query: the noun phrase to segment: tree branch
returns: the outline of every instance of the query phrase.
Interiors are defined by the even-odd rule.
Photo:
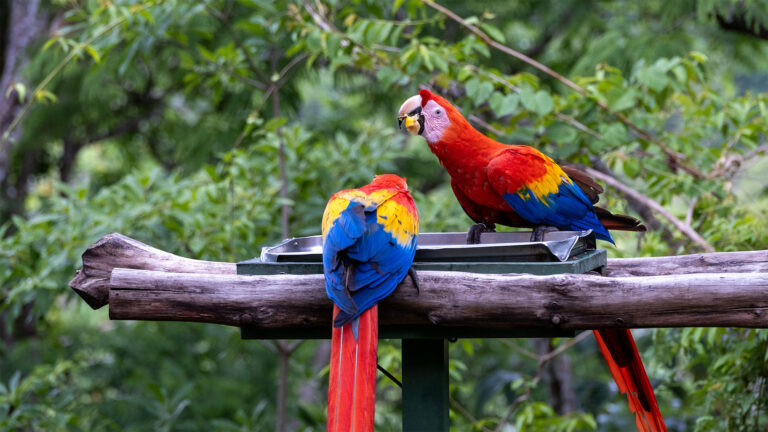
[[[671,238],[672,234],[668,227],[661,222],[656,216],[651,208],[647,206],[644,202],[639,201],[628,195],[620,191],[619,191],[631,209],[638,213],[645,224],[652,230],[661,231],[662,236],[669,238]],[[600,157],[592,156],[589,159],[594,169],[601,172],[606,175],[615,178],[616,176]],[[580,169],[584,170],[585,166],[581,166]]]
[[[702,237],[694,230],[669,212],[657,202],[635,190],[614,178],[592,168],[586,168],[585,172],[591,176],[619,190],[625,194],[642,203],[665,218],[676,227],[679,231],[708,252],[714,252],[714,248]]]

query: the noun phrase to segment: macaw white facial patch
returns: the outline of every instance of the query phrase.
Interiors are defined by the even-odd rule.
[[[423,135],[429,144],[431,144],[440,141],[444,132],[450,124],[450,121],[444,108],[434,101],[430,99],[422,109],[422,114],[425,118]]]

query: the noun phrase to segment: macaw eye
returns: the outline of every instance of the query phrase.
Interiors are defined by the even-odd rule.
[[[435,109],[434,114],[435,116],[439,117],[442,113],[443,112],[439,109]]]

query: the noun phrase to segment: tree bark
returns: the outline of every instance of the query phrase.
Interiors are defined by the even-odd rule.
[[[19,106],[17,93],[13,90],[6,99],[6,93],[10,87],[18,78],[18,72],[25,59],[25,52],[34,40],[40,37],[45,27],[46,19],[40,15],[40,0],[11,0],[2,7],[7,23],[1,23],[0,29],[6,32],[3,39],[6,43],[3,47],[2,70],[0,74],[0,136],[3,135],[15,116]],[[9,159],[11,147],[11,140],[0,140],[0,185],[4,185],[9,168]]]
[[[155,270],[177,273],[237,274],[236,265],[232,263],[204,261],[180,257],[160,250],[118,233],[112,233],[102,238],[87,249],[82,256],[83,265],[69,285],[93,308],[97,309],[109,303],[109,279],[113,269],[120,268]],[[604,274],[611,277],[675,275],[702,273],[768,273],[768,250],[756,251],[709,253],[665,257],[609,259]]]
[[[627,258],[609,259],[604,274],[610,277],[643,276],[672,275],[681,275],[699,273],[768,273],[768,250],[756,251],[708,253],[674,256],[639,258]]]
[[[493,275],[452,272],[420,271],[420,290],[418,294],[408,277],[395,292],[379,304],[381,328],[410,327],[471,328],[480,330],[539,329],[575,329],[712,326],[768,328],[768,273],[738,274],[712,273],[643,277],[607,277],[572,274],[545,276],[519,275]],[[326,298],[323,275],[286,275],[248,276],[217,274],[174,273],[119,268],[113,271],[109,286],[110,318],[118,319],[164,320],[214,323],[268,330],[330,330],[331,302]]]
[[[603,327],[716,326],[766,327],[765,307],[768,295],[762,287],[768,276],[768,251],[743,252],[709,253],[668,257],[610,259],[605,271],[606,277],[567,275],[540,277],[524,275],[485,275],[462,273],[420,272],[423,293],[417,297],[409,279],[388,299],[382,302],[382,322],[394,325],[479,326],[485,328],[497,326],[504,328],[587,329]],[[209,322],[259,328],[327,329],[331,305],[325,296],[322,275],[237,276],[235,263],[202,261],[179,257],[114,232],[104,237],[83,253],[83,267],[69,284],[91,307],[98,308],[110,303],[110,315],[117,319],[146,319]],[[138,272],[127,269],[150,270],[155,272]]]
[[[544,366],[542,372],[542,381],[546,384],[548,391],[548,403],[558,415],[563,415],[574,411],[578,408],[575,390],[573,382],[569,356],[565,352],[548,361]],[[536,352],[539,356],[545,356],[553,350],[552,338],[538,338],[533,341]]]
[[[203,261],[185,258],[165,252],[118,233],[114,233],[103,237],[86,250],[82,256],[83,266],[76,274],[70,285],[92,308],[97,309],[107,304],[109,300],[109,292],[108,285],[113,269],[118,267],[132,269],[139,269],[165,271],[179,273],[203,273],[236,274],[236,265],[231,263]]]

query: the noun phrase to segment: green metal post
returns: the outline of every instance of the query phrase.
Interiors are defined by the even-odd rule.
[[[403,432],[449,432],[449,367],[448,344],[447,339],[402,339],[402,367],[403,373],[402,402]]]

